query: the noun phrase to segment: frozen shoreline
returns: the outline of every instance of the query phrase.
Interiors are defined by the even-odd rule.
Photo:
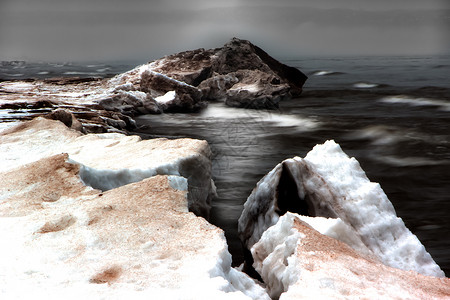
[[[28,281],[34,293],[42,287],[49,288],[54,295],[81,287],[87,287],[85,296],[92,297],[98,293],[106,294],[112,297],[122,297],[129,294],[138,297],[151,292],[170,298],[190,298],[213,297],[232,298],[248,296],[253,299],[263,299],[268,297],[265,290],[242,272],[231,267],[231,259],[221,230],[187,212],[188,208],[198,215],[207,216],[209,203],[214,193],[214,186],[211,180],[210,165],[205,143],[193,140],[186,140],[144,142],[133,136],[126,137],[120,133],[132,128],[134,114],[146,113],[155,108],[172,109],[180,104],[177,90],[182,90],[190,95],[197,95],[197,90],[182,81],[148,71],[146,66],[131,71],[110,81],[105,80],[9,82],[0,83],[0,97],[3,110],[7,108],[17,114],[7,114],[17,120],[26,120],[53,112],[52,118],[62,121],[67,127],[55,121],[35,119],[27,132],[25,124],[19,125],[19,129],[4,132],[0,136],[13,138],[2,144],[2,173],[5,179],[0,203],[5,216],[10,214],[10,218],[1,218],[6,230],[13,225],[23,227],[22,221],[32,225],[25,225],[30,231],[4,233],[7,240],[19,237],[15,246],[24,248],[25,253],[16,260],[34,256],[33,248],[26,248],[36,243],[58,257],[53,269],[34,263],[36,270],[28,270],[26,258],[16,271],[6,260],[2,262],[10,274],[17,274],[4,284],[15,288],[1,290],[3,294],[19,296],[21,291],[18,285],[12,284],[15,279]],[[312,264],[320,267],[320,260],[307,265],[298,264],[302,259],[301,253],[294,257],[289,255],[302,243],[302,234],[316,236],[318,241],[326,238],[297,226],[293,218],[279,218],[274,214],[265,219],[252,243],[267,253],[255,265],[268,287],[268,292],[274,297],[288,298],[292,295],[301,296],[299,287],[306,281],[311,288],[307,295],[336,296],[343,292],[352,290],[349,295],[355,297],[360,293],[364,293],[364,289],[346,289],[345,286],[355,285],[355,281],[371,289],[373,294],[381,293],[379,286],[387,286],[390,282],[363,281],[369,275],[360,270],[353,282],[347,282],[338,276],[328,274],[327,280],[319,273],[309,269]],[[98,266],[98,270],[91,270],[87,263],[78,275],[72,277],[65,273],[66,282],[44,278],[55,278],[66,263],[70,265],[74,256],[82,260],[103,252],[105,245],[76,239],[86,235],[86,230],[100,238],[104,236],[112,242],[107,247],[133,253],[149,252],[151,257],[156,256],[162,261],[160,266],[146,265],[144,273],[158,271],[162,278],[153,277],[150,281],[136,279],[135,266],[125,263],[118,257],[110,257],[113,262],[110,266]],[[101,203],[108,200],[121,205],[128,200],[140,205],[144,204],[134,194],[137,189],[157,198],[162,194],[171,194],[169,203],[153,201],[149,209],[157,209],[156,220],[136,227],[140,234],[131,235],[144,245],[137,247],[122,242],[129,239],[130,231],[122,231],[121,222],[139,224],[148,216],[144,215],[134,219],[127,215],[119,215],[111,221],[106,210],[96,214],[84,200]],[[368,235],[356,238],[347,236],[346,240],[360,240],[358,251],[359,259],[380,260],[387,265],[390,259],[394,266],[404,266],[395,257],[401,253],[408,258],[412,252],[419,253],[419,269],[433,269],[426,274],[443,276],[430,262],[417,239],[412,245],[406,242],[407,254],[394,244]],[[439,279],[395,270],[377,262],[373,270],[380,268],[392,278],[402,278],[401,287],[411,291],[414,296],[444,297],[450,294],[448,278]],[[71,182],[88,196],[66,195],[49,184],[42,190],[42,184],[48,183],[48,173],[43,172],[31,188],[28,182],[21,182],[23,174],[45,169],[56,161],[59,172],[63,171],[61,186]],[[146,92],[136,89],[142,79],[149,81],[155,80],[168,86],[155,94],[155,99],[148,98]],[[183,204],[174,210],[189,215],[185,224],[187,231],[180,230],[180,219],[174,218],[164,223],[162,219],[169,213],[159,206],[173,210],[173,200]],[[334,239],[343,240],[339,233],[344,226],[337,221],[322,222],[318,219],[316,223],[321,223]],[[193,260],[173,249],[193,248],[195,253],[202,249],[203,238],[209,239],[209,249]],[[197,266],[206,256],[217,263],[198,270],[201,280],[191,281],[186,278]],[[375,240],[374,244],[387,244],[379,248],[382,253],[388,248],[399,250],[385,254],[385,260],[375,255],[373,249],[367,250],[367,240]],[[147,232],[159,227],[165,223],[166,231],[158,240],[145,241]],[[245,88],[249,94],[257,92],[255,84],[243,81],[231,89],[230,95]],[[240,78],[218,76],[210,82],[226,86]],[[179,240],[188,239],[180,244],[165,246],[166,238],[175,232],[179,235]],[[287,271],[280,273],[277,261],[280,257],[284,261],[288,260]],[[104,226],[96,233],[90,226],[98,222],[98,218],[105,221]],[[74,251],[70,243],[65,235],[73,236],[75,242],[80,242]],[[56,246],[47,240],[48,236],[60,238],[62,242]],[[338,216],[347,220],[347,226],[354,227],[354,216],[347,217]],[[341,196],[356,195],[360,193],[345,188]],[[319,193],[321,186],[314,183],[308,193]],[[331,250],[332,256],[345,257],[348,253]],[[44,253],[39,258],[40,262],[53,260]],[[278,234],[282,237],[271,241],[270,230]],[[336,211],[342,204],[332,203],[329,211]],[[195,231],[202,237],[196,241],[189,239]],[[85,184],[103,191],[93,190],[83,191]],[[393,226],[393,232],[406,232],[398,226]],[[10,250],[6,259],[20,254]],[[418,279],[425,284],[409,287]],[[337,261],[331,267],[346,268]],[[286,230],[299,232],[284,237]],[[260,211],[264,205],[250,203]],[[364,229],[364,218],[360,219],[357,223]],[[215,232],[211,235],[204,232],[205,227]],[[173,157],[163,154],[164,151],[173,151]],[[214,91],[216,96],[227,94],[223,91]],[[338,165],[322,171],[339,170]],[[192,286],[198,287],[198,292],[190,293]],[[95,133],[110,132],[106,134],[83,135],[90,132]],[[306,277],[297,276],[299,272],[310,274]],[[322,247],[319,242],[315,251],[321,252]],[[328,287],[327,294],[321,294],[323,287]],[[279,256],[281,249],[287,249],[285,255]],[[289,185],[283,185],[283,189],[289,193]],[[317,155],[319,163],[323,157],[323,153]],[[68,153],[68,157],[61,157],[59,153]],[[157,165],[158,158],[166,162]],[[278,242],[281,247],[270,248]],[[201,199],[200,204],[195,204],[196,199]],[[130,207],[137,212],[140,207]],[[374,210],[375,215],[384,212]],[[386,297],[394,294],[378,294]],[[10,188],[17,183],[17,189]],[[396,285],[390,285],[394,292]],[[152,149],[149,153],[142,149]],[[401,221],[389,224],[398,225]],[[99,254],[98,262],[103,258]],[[290,172],[295,175],[306,176]]]
[[[258,216],[257,220],[272,220],[267,224],[262,224],[261,238],[255,238],[251,248],[255,261],[254,266],[264,279],[267,290],[244,273],[231,267],[231,259],[222,230],[189,212],[195,205],[189,199],[189,183],[195,175],[183,175],[181,171],[184,159],[200,175],[193,185],[209,186],[208,196],[215,191],[209,176],[202,176],[210,166],[210,160],[197,158],[209,156],[206,142],[191,139],[171,140],[158,139],[141,141],[138,137],[119,134],[83,134],[68,128],[60,122],[38,118],[3,132],[0,136],[0,153],[4,163],[0,175],[1,179],[0,223],[3,240],[10,245],[0,260],[4,272],[1,294],[13,297],[44,290],[52,297],[68,293],[89,298],[96,298],[100,295],[117,298],[129,295],[140,298],[150,294],[173,299],[201,299],[211,297],[223,299],[262,299],[277,298],[325,296],[338,297],[345,295],[351,298],[369,294],[386,297],[405,296],[439,298],[450,294],[450,279],[424,276],[412,271],[403,271],[387,266],[372,247],[367,248],[367,241],[386,243],[358,236],[354,224],[343,225],[330,219],[326,221],[319,218],[293,217],[288,213],[280,218]],[[330,161],[322,167],[315,165],[323,177],[330,176],[332,189],[342,190],[342,197],[361,197],[360,192],[333,180],[333,172],[341,172],[331,162],[345,165],[346,155],[337,153],[329,144],[326,148],[307,156],[308,160]],[[400,239],[388,242],[391,253],[386,258],[395,261],[404,257],[403,245],[396,245]],[[413,260],[435,275],[444,276],[427,259]],[[115,186],[109,186],[103,191],[91,187],[93,182],[105,181],[110,184],[114,173],[117,178]],[[297,218],[329,236],[324,237],[318,232],[291,226]],[[326,246],[331,240],[335,243],[345,243],[353,248],[350,252]],[[320,181],[311,178],[308,193],[321,193]],[[263,179],[255,191],[263,199],[272,199],[261,188],[268,179]],[[345,206],[332,201],[324,206],[337,213]],[[246,206],[260,211],[268,205],[250,201]],[[314,248],[313,252],[307,254],[298,249],[306,237],[308,249]],[[337,274],[354,271],[358,274],[350,280]],[[326,269],[335,270],[325,275],[320,272],[324,263],[332,264]],[[325,278],[333,284],[324,289],[320,283]],[[18,289],[18,282],[27,282],[28,290]],[[307,176],[307,172],[297,173],[290,169],[293,176]],[[385,274],[367,281],[368,274]],[[395,222],[386,227],[398,233]],[[270,190],[276,180],[271,179],[265,189]],[[286,259],[288,263],[287,268],[276,265]],[[350,223],[354,217],[339,215]],[[360,170],[355,178],[363,178],[364,171]],[[412,248],[424,247],[416,240]],[[159,172],[144,171],[144,166]],[[372,213],[357,213],[361,218]],[[200,204],[198,212],[202,212],[205,204]],[[308,281],[308,291],[301,287]],[[363,220],[359,224],[371,226]],[[307,258],[310,264],[302,263]]]

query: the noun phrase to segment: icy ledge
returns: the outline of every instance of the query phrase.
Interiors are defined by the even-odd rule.
[[[245,204],[243,212],[239,220],[239,230],[240,236],[248,251],[259,241],[264,231],[278,222],[279,217],[288,211],[302,215],[338,218],[354,231],[357,238],[360,242],[359,247],[364,249],[365,253],[375,257],[385,265],[404,270],[411,270],[428,276],[444,277],[444,273],[434,261],[414,234],[407,229],[401,218],[397,217],[394,208],[379,185],[369,181],[356,159],[348,157],[334,141],[328,141],[322,145],[316,145],[304,159],[297,157],[286,160],[279,164],[259,182]]]
[[[189,192],[188,197],[190,210],[196,214],[207,217],[209,213],[211,199],[215,193],[215,188],[211,178],[211,171],[210,150],[206,141],[190,139],[178,139],[174,140],[164,139],[141,140],[138,136],[127,136],[117,133],[93,134],[84,135],[79,132],[70,129],[60,122],[41,118],[37,118],[31,121],[23,123],[0,134],[0,171],[5,171],[55,154],[68,153],[70,162],[80,164],[80,176],[84,183],[94,188],[105,191],[157,175],[172,175],[181,176],[187,179]]]
[[[447,299],[450,294],[450,279],[425,276],[415,272],[396,269],[387,266],[354,250],[353,247],[362,247],[355,231],[338,219],[314,218],[301,216],[289,212],[279,218],[276,224],[264,232],[260,240],[252,247],[251,251],[255,260],[254,266],[267,284],[268,291],[272,299],[417,299]],[[326,235],[321,234],[316,228],[325,229]],[[332,238],[327,235],[334,236],[338,239]]]
[[[245,274],[231,267],[231,261],[223,231],[190,212],[197,204],[188,202],[205,195],[203,187],[210,187],[208,149],[206,142],[187,139],[142,141],[137,138],[114,134],[82,135],[55,121],[37,119],[0,133],[0,238],[5,246],[0,248],[0,299],[32,298],[65,299],[269,299],[266,291]],[[106,188],[102,191],[91,187],[97,184]],[[205,201],[200,199],[199,211],[204,208]],[[113,184],[105,184],[109,179],[116,179]],[[190,184],[196,184],[198,189],[191,190]],[[194,197],[188,201],[187,196],[193,193]],[[151,175],[168,171],[166,175]]]

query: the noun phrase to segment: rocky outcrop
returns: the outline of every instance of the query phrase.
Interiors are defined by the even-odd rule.
[[[84,133],[127,132],[134,129],[133,117],[144,114],[158,114],[164,112],[175,112],[180,113],[197,111],[207,106],[207,101],[223,101],[229,106],[244,108],[276,108],[283,99],[300,95],[306,76],[296,68],[287,66],[277,61],[261,49],[248,41],[235,38],[220,48],[192,50],[170,55],[143,65],[110,79],[88,78],[54,78],[42,80],[8,81],[0,83],[0,111],[9,113],[7,118],[0,114],[0,121],[28,120],[58,110],[64,110],[76,117],[72,123],[82,123],[76,127]],[[60,111],[48,117],[64,120]],[[64,124],[71,123],[68,118]]]
[[[173,140],[159,139],[143,141],[136,137],[113,133],[88,135],[69,129],[59,121],[38,118],[0,133],[0,237],[4,246],[0,260],[0,292],[1,299],[40,298],[56,299],[66,294],[71,298],[97,299],[101,298],[216,299],[269,299],[264,290],[245,274],[231,267],[231,257],[228,251],[223,231],[197,216],[205,213],[211,187],[209,149],[206,142],[188,139]]]
[[[175,91],[179,100],[176,108],[186,103],[184,110],[191,110],[203,105],[201,100],[220,100],[233,107],[256,108],[276,108],[281,100],[288,97],[300,95],[303,85],[307,78],[302,72],[295,68],[287,66],[277,61],[262,50],[248,41],[234,38],[221,48],[207,50],[201,49],[183,52],[165,57],[117,76],[109,81],[111,85],[130,85],[134,88],[157,96],[161,96],[169,91]],[[167,110],[174,110],[171,106]]]
[[[146,71],[141,74],[140,89],[148,94],[156,93],[156,101],[163,111],[168,112],[175,112],[194,111],[207,105],[201,101],[202,93],[198,88],[158,73]],[[174,95],[169,97],[168,96],[164,97],[168,93],[172,93]],[[163,94],[158,96],[158,93],[162,93]]]
[[[41,116],[61,121],[68,126],[85,133],[127,132],[136,128],[134,120],[130,117],[134,111],[144,111],[150,110],[151,103],[144,103],[139,106],[139,102],[131,96],[115,95],[121,99],[108,107],[108,98],[109,92],[105,89],[104,82],[98,80],[92,81],[79,80],[74,83],[69,80],[56,80],[33,81],[27,82],[13,81],[0,83],[0,121],[1,125],[19,121],[28,120]],[[98,104],[96,99],[105,99],[104,106]]]
[[[290,213],[285,213],[276,224],[263,233],[262,237],[252,248],[252,253],[255,260],[255,267],[267,284],[268,291],[272,299],[359,299],[363,298],[372,299],[442,299],[450,297],[450,279],[425,276],[415,272],[401,270],[384,265],[372,257],[367,256],[349,246],[348,241],[354,248],[357,237],[348,235],[349,228],[343,230],[342,225],[335,226],[337,219],[324,219],[319,221]],[[328,226],[326,234],[322,234],[314,228],[314,224],[319,229]],[[335,235],[331,237],[326,235]]]

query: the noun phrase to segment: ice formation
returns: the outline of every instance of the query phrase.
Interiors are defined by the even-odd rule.
[[[244,205],[244,210],[239,220],[239,233],[244,244],[249,250],[260,239],[264,231],[278,221],[279,217],[288,211],[303,215],[339,218],[350,227],[354,229],[362,243],[382,262],[386,265],[404,270],[412,270],[425,275],[443,277],[444,273],[434,261],[414,234],[407,229],[401,218],[397,217],[394,208],[379,185],[369,181],[356,159],[348,157],[334,141],[328,141],[322,145],[316,145],[304,159],[297,157],[286,160],[279,164],[260,181]]]
[[[254,266],[264,280],[267,285],[268,291],[272,299],[416,299],[439,299],[448,298],[450,294],[450,279],[425,276],[415,272],[401,270],[387,266],[372,258],[364,255],[353,249],[355,245],[362,246],[354,231],[338,219],[331,219],[304,217],[289,212],[279,218],[278,222],[264,232],[261,238],[251,249],[255,261]],[[316,228],[325,229],[326,235],[319,233]],[[351,247],[341,241],[345,240]]]
[[[0,136],[0,159],[2,163],[0,173],[0,238],[5,246],[0,249],[0,299],[26,298],[113,299],[269,299],[264,289],[244,273],[231,267],[231,256],[228,251],[223,231],[190,212],[192,208],[187,198],[192,192],[195,199],[200,199],[211,185],[209,174],[209,149],[206,142],[191,139],[142,141],[137,137],[129,137],[117,134],[83,135],[67,128],[59,122],[45,119],[36,119],[3,132]],[[103,186],[104,190],[94,189],[95,184]]]
[[[83,185],[76,175],[76,166],[68,162],[67,155],[58,155],[0,174],[2,192],[8,188],[9,193],[0,205],[0,229],[2,240],[9,245],[2,248],[0,262],[2,273],[8,276],[0,276],[0,294],[6,298],[46,296],[52,298],[65,295],[75,298],[84,296],[89,299],[110,298],[118,299],[126,296],[142,298],[147,297],[177,299],[268,299],[264,289],[243,273],[231,268],[231,257],[228,252],[223,232],[203,219],[187,211],[186,191],[177,191],[169,186],[175,181],[165,176],[157,176],[105,192],[91,189]],[[181,188],[183,179],[178,179],[176,185]],[[53,174],[51,178],[45,178],[49,171]]]
[[[22,124],[0,135],[0,159],[2,163],[0,167],[0,172],[59,153],[68,153],[70,161],[80,165],[80,177],[88,185],[101,190],[108,190],[160,174],[182,176],[188,179],[189,185],[189,208],[198,215],[208,216],[210,201],[215,192],[214,186],[211,182],[211,172],[210,151],[207,142],[193,139],[180,139],[176,140],[162,139],[142,140],[137,136],[127,136],[115,133],[85,135],[69,129],[60,122],[38,118],[30,122]]]

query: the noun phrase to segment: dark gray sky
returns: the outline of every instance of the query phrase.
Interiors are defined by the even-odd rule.
[[[446,0],[240,0],[8,0],[0,0],[0,60],[12,60],[16,59],[61,61],[90,60],[155,59],[165,55],[188,49],[218,47],[234,36],[250,40],[278,58],[292,58],[304,55],[405,55],[450,53],[450,11]]]

